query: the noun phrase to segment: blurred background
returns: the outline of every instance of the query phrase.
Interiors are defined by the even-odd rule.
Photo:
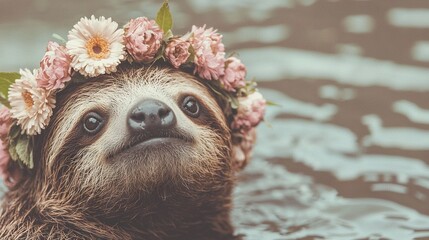
[[[171,0],[170,5],[174,19],[174,33],[188,32],[193,24],[213,26],[223,34],[227,52],[236,52],[248,68],[248,78],[257,80],[266,98],[281,105],[268,108],[266,120],[258,129],[259,137],[252,162],[239,176],[239,182],[235,191],[233,219],[239,234],[245,235],[245,239],[265,240],[280,239],[429,239],[429,2],[420,0],[220,0]],[[81,17],[90,15],[111,17],[121,25],[131,18],[142,16],[154,18],[162,0],[91,0],[58,1],[38,0],[0,0],[0,71],[18,71],[19,67],[36,68],[53,33],[66,37],[68,32]]]

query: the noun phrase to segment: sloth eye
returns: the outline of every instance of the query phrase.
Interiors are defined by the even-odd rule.
[[[94,134],[98,132],[101,128],[104,122],[101,116],[98,114],[94,112],[91,112],[87,114],[84,119],[83,126],[85,130],[86,131],[91,134]]]
[[[196,118],[199,117],[200,113],[200,108],[199,104],[195,98],[191,96],[189,96],[184,99],[182,104],[182,108],[185,112],[187,114],[192,117]]]

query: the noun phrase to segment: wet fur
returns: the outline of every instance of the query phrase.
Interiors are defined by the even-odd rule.
[[[234,178],[231,160],[231,134],[221,108],[221,104],[208,89],[191,75],[169,69],[154,67],[149,68],[124,66],[117,74],[84,83],[74,84],[57,96],[57,107],[49,126],[35,141],[35,168],[31,171],[24,170],[24,179],[13,189],[6,193],[0,212],[0,239],[217,239],[236,239],[230,222],[231,194]],[[125,162],[108,159],[125,146],[126,141],[119,136],[122,131],[119,121],[108,122],[101,135],[93,138],[82,135],[80,128],[82,116],[89,110],[94,108],[109,115],[112,119],[122,115],[124,110],[139,98],[139,89],[145,89],[144,95],[162,95],[169,105],[176,104],[181,96],[173,94],[183,90],[196,95],[205,105],[206,111],[201,119],[186,119],[180,114],[178,121],[184,122],[183,130],[191,126],[195,148],[184,151],[173,149],[162,154],[148,153],[146,157],[152,160],[142,163],[135,159]],[[174,112],[180,110],[176,105]]]

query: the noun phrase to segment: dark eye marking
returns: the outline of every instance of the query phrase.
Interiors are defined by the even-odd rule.
[[[83,127],[86,132],[92,135],[97,133],[101,130],[103,126],[105,121],[104,118],[97,113],[95,112],[90,112],[86,114],[83,121]]]
[[[194,118],[198,118],[200,115],[201,111],[201,107],[197,99],[192,96],[188,96],[184,98],[181,106],[182,110],[188,115]]]

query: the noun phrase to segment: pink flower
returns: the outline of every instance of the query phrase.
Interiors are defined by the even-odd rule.
[[[159,48],[160,48],[163,37],[163,32],[154,20],[150,20],[145,17],[140,17],[135,19],[131,19],[124,27],[125,31],[125,45],[128,52],[136,62],[148,61],[152,60],[155,56]]]
[[[4,184],[9,188],[13,188],[20,180],[22,176],[22,173],[18,166],[14,165],[11,165],[11,159],[9,154],[7,145],[1,140],[0,141],[0,179],[3,179]]]
[[[10,117],[10,112],[8,108],[4,107],[3,106],[0,110],[0,139],[4,141],[7,139],[12,121]]]
[[[178,68],[184,63],[186,62],[190,55],[189,49],[190,45],[190,43],[180,38],[173,38],[168,44],[165,51],[165,55],[166,57],[173,66],[173,67]]]
[[[192,27],[191,43],[195,51],[195,59],[194,61],[196,66],[194,73],[198,73],[199,76],[205,79],[210,80],[217,80],[224,74],[225,62],[225,51],[223,43],[221,42],[222,36],[215,30],[213,28],[205,29],[205,26],[199,28],[195,26]]]
[[[40,63],[40,70],[37,76],[38,86],[45,88],[48,90],[62,89],[65,85],[65,83],[71,80],[71,67],[70,65],[71,61],[71,57],[65,52],[67,51],[65,47],[58,44],[58,43],[50,41],[48,44],[47,50],[43,58]]]
[[[10,160],[10,158],[7,147],[4,143],[3,140],[0,140],[0,178],[2,178],[5,183],[8,178],[9,178],[8,173],[8,168]]]
[[[263,97],[259,92],[255,92],[245,97],[239,98],[239,103],[238,112],[233,121],[232,126],[233,129],[239,130],[244,133],[257,126],[263,119],[266,105],[266,101]]]
[[[243,134],[240,138],[236,139],[237,141],[233,144],[232,149],[232,156],[233,164],[235,169],[241,169],[247,164],[251,157],[252,153],[253,147],[256,141],[256,130],[255,128],[251,128],[246,134]]]
[[[245,86],[245,81],[244,83],[246,72],[246,67],[242,64],[240,60],[234,57],[231,57],[225,60],[225,71],[224,76],[220,78],[220,80],[224,86],[226,90],[233,92],[235,92],[237,88]]]
[[[10,160],[10,155],[9,157],[8,149],[6,143],[12,121],[10,117],[10,113],[8,108],[4,107],[3,106],[0,110],[0,176],[4,181],[6,184],[9,177],[8,174],[8,168]]]

